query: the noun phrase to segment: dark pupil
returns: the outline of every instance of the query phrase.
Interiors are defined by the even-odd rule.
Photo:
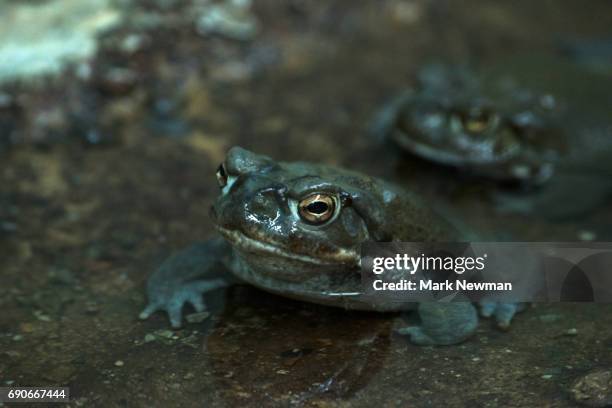
[[[328,211],[328,205],[325,203],[321,201],[317,201],[312,203],[307,206],[307,210],[312,213],[317,214],[322,214]]]
[[[489,115],[484,113],[477,116],[477,120],[481,122],[487,122],[489,119]]]

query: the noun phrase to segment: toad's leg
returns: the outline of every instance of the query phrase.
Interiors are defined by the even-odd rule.
[[[419,304],[418,312],[421,320],[421,325],[408,327],[398,330],[399,334],[409,335],[412,342],[418,345],[450,345],[459,343],[470,337],[475,331],[478,325],[478,317],[476,309],[470,302],[427,302]]]
[[[480,314],[484,317],[494,317],[498,327],[503,330],[508,329],[515,314],[527,308],[525,303],[511,303],[495,302],[484,300],[479,302],[480,310]]]
[[[160,310],[167,311],[172,327],[181,327],[183,305],[188,302],[199,312],[205,309],[202,297],[203,293],[222,287],[229,286],[232,282],[226,266],[231,255],[231,248],[227,242],[218,238],[201,243],[197,243],[173,255],[163,262],[160,266],[150,277],[147,283],[147,293],[149,302],[143,311],[139,314],[140,319],[146,319],[153,313]]]

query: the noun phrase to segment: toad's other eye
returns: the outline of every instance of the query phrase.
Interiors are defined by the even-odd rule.
[[[331,219],[335,212],[337,206],[335,197],[330,195],[316,193],[306,197],[299,202],[299,215],[307,223],[315,225],[322,224]]]
[[[485,110],[475,110],[461,116],[461,122],[464,129],[468,132],[473,134],[477,134],[481,133],[485,131],[490,127],[494,120],[494,115],[489,112]]]
[[[228,176],[225,168],[223,163],[218,166],[216,173],[216,177],[219,185],[222,190],[227,184],[228,180]]]

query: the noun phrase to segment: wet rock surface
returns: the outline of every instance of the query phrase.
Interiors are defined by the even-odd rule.
[[[577,240],[585,231],[603,241],[612,239],[612,211],[607,206],[580,220],[558,224],[523,216],[499,215],[484,197],[491,186],[485,182],[452,177],[447,170],[393,153],[374,143],[365,132],[377,108],[400,88],[410,84],[421,64],[432,58],[485,63],[514,54],[545,53],[557,58],[555,45],[559,35],[593,37],[609,35],[612,17],[608,3],[595,1],[589,10],[577,2],[536,3],[523,1],[495,5],[489,2],[365,1],[349,5],[343,2],[234,2],[235,13],[258,28],[239,39],[197,28],[208,2],[158,0],[125,2],[128,11],[120,25],[99,37],[97,54],[89,61],[68,65],[58,78],[3,84],[0,96],[0,386],[53,385],[70,387],[76,406],[328,406],[575,406],[576,379],[612,363],[612,309],[611,305],[573,304],[537,305],[520,314],[507,334],[484,319],[476,336],[458,347],[418,348],[393,332],[411,316],[349,312],[291,301],[243,286],[217,291],[207,301],[210,315],[195,316],[183,329],[172,331],[161,313],[142,323],[136,319],[145,302],[144,283],[151,270],[173,251],[215,235],[207,216],[210,203],[218,192],[213,173],[229,147],[237,144],[278,159],[318,161],[342,165],[404,183],[432,200],[447,200],[466,223],[496,234],[528,241]],[[585,396],[600,380],[583,377]]]

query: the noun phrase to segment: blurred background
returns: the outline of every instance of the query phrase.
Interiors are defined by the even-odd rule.
[[[173,332],[161,313],[143,323],[135,319],[145,302],[144,282],[152,270],[171,252],[214,235],[207,211],[218,190],[213,173],[230,146],[239,145],[282,161],[305,160],[337,164],[397,182],[454,209],[463,222],[505,238],[528,241],[612,240],[612,209],[607,203],[577,219],[556,223],[539,216],[501,213],[487,198],[494,182],[467,178],[380,144],[367,131],[376,112],[393,96],[413,85],[420,68],[433,61],[504,73],[580,107],[577,112],[594,112],[611,140],[612,4],[605,0],[506,1],[384,0],[361,1],[255,0],[0,0],[0,347],[0,386],[70,386],[77,406],[202,406],[266,405],[283,406],[439,406],[572,406],[599,400],[588,392],[612,375],[612,306],[580,304],[540,305],[518,316],[510,333],[501,333],[485,320],[474,340],[450,348],[418,348],[391,331],[404,317],[343,311],[286,300],[244,286],[215,292],[209,301],[210,317]],[[580,126],[581,116],[568,117],[568,126]],[[608,382],[603,394],[612,404],[612,386]]]

